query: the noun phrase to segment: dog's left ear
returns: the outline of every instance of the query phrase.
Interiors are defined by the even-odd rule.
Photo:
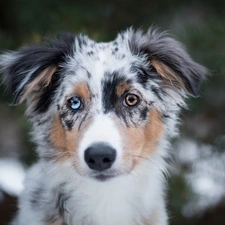
[[[3,82],[6,86],[13,94],[13,104],[16,105],[22,103],[25,99],[29,101],[29,108],[34,112],[45,112],[52,101],[55,91],[59,84],[60,76],[59,70],[60,65],[65,61],[66,57],[72,54],[74,50],[73,47],[75,40],[75,36],[66,32],[57,39],[48,40],[46,43],[39,45],[26,47],[14,52],[8,52],[0,55],[0,71],[3,75]]]
[[[176,91],[184,90],[189,95],[197,96],[199,91],[200,84],[204,79],[208,72],[206,68],[199,64],[193,61],[184,49],[184,48],[179,42],[172,38],[166,33],[161,33],[156,29],[150,28],[145,35],[142,31],[138,31],[132,34],[129,44],[131,51],[138,55],[147,55],[149,64],[149,69],[154,72],[155,71],[163,82],[165,87],[171,88]]]

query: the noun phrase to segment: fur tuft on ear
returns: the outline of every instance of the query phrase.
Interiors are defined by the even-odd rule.
[[[128,32],[132,32],[131,38],[129,41],[129,46],[132,52],[138,55],[143,54],[147,56],[149,63],[150,69],[156,71],[162,81],[167,85],[176,90],[182,89],[188,94],[195,96],[199,95],[198,94],[200,85],[203,80],[208,73],[207,69],[203,66],[193,61],[187,53],[182,45],[177,41],[165,32],[161,33],[158,30],[151,27],[145,35],[141,30],[134,32],[131,30]]]
[[[46,97],[46,91],[52,98],[52,92],[55,91],[56,86],[58,86],[54,83],[60,79],[58,72],[59,70],[59,65],[65,61],[66,56],[72,55],[74,50],[72,46],[74,45],[75,40],[75,36],[71,34],[66,33],[61,35],[58,39],[48,40],[45,45],[33,46],[23,48],[16,52],[8,52],[0,55],[0,72],[4,74],[3,82],[7,87],[13,94],[13,103],[18,104],[22,103],[25,99],[32,98],[32,92],[38,93],[38,98],[36,95],[35,99],[40,101],[43,94]],[[34,109],[40,111],[48,109],[46,102],[42,102],[46,106],[37,108]],[[49,102],[49,97],[45,100]]]

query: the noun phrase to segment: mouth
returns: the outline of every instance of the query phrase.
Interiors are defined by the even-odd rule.
[[[114,178],[118,176],[118,174],[109,173],[103,172],[97,172],[99,173],[94,173],[90,175],[90,177],[101,182],[103,182]]]

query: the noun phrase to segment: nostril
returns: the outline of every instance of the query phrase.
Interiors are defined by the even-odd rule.
[[[110,168],[114,162],[116,158],[116,150],[110,146],[104,143],[96,143],[85,150],[85,154],[84,155],[85,161],[89,167],[90,168],[94,170],[102,171]]]
[[[104,163],[108,163],[112,161],[110,158],[104,158],[103,161]]]
[[[94,163],[94,160],[92,158],[88,158],[88,162],[93,163]]]
[[[90,157],[88,160],[88,163],[92,163],[92,164],[96,162],[92,159]]]

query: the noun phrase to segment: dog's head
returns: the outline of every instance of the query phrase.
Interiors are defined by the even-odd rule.
[[[106,43],[97,43],[82,35],[75,36],[70,34],[65,34],[57,39],[51,40],[45,45],[27,47],[15,52],[6,53],[0,56],[0,65],[1,71],[4,75],[4,82],[13,93],[14,99],[14,104],[21,104],[26,98],[28,107],[27,113],[33,124],[33,138],[37,142],[39,155],[45,160],[57,162],[69,162],[79,175],[103,179],[129,173],[144,161],[163,154],[160,150],[166,139],[174,133],[177,114],[185,96],[198,94],[199,86],[206,74],[206,69],[193,61],[178,42],[164,33],[151,29],[145,34],[140,31],[135,32],[131,29],[120,34],[114,41]]]

